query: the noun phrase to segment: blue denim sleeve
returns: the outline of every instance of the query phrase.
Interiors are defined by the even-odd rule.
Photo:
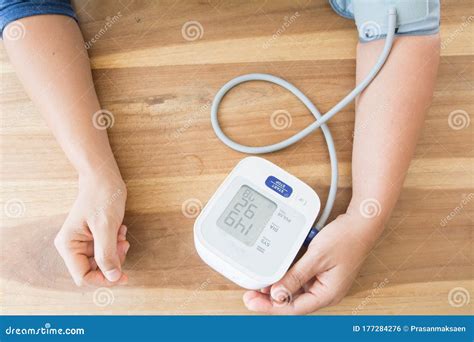
[[[49,14],[55,14],[68,16],[77,20],[74,10],[71,4],[70,0],[0,0],[0,34],[3,38],[3,32],[6,26],[11,22],[29,16]]]

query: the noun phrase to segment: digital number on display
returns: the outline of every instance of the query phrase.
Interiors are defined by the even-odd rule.
[[[250,187],[246,185],[242,185],[240,189],[232,199],[219,218],[217,222],[218,227],[222,229],[235,238],[249,246],[253,245],[273,214],[278,206],[275,203]]]

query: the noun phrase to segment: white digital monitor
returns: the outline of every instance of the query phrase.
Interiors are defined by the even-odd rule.
[[[202,259],[215,270],[242,287],[249,289],[259,289],[279,281],[289,268],[310,230],[320,210],[320,200],[315,191],[305,183],[269,161],[258,157],[247,157],[239,162],[213,195],[196,220],[194,227],[195,246]]]

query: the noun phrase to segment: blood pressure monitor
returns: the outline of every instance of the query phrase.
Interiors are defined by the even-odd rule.
[[[387,19],[383,27],[387,27],[385,42],[382,52],[371,70],[355,88],[323,115],[303,92],[292,84],[276,76],[265,74],[252,74],[242,75],[230,80],[217,92],[211,107],[211,123],[217,137],[230,148],[243,153],[261,154],[278,151],[294,144],[320,128],[327,143],[331,166],[331,182],[325,206],[317,222],[313,225],[320,210],[320,201],[317,194],[302,181],[265,159],[254,157],[245,158],[236,166],[209,201],[195,222],[194,229],[195,244],[199,254],[206,263],[219,272],[242,287],[250,289],[260,289],[272,284],[281,279],[290,266],[303,242],[308,243],[323,228],[331,213],[336,197],[338,172],[336,150],[332,136],[326,123],[343,108],[357,97],[373,80],[388,58],[394,41],[397,19],[397,10],[393,5],[387,3]],[[316,120],[298,133],[275,144],[263,146],[248,146],[240,144],[228,137],[221,128],[218,119],[218,109],[222,100],[229,90],[238,85],[250,81],[265,81],[278,85],[294,94],[308,109]],[[411,6],[405,4],[407,6],[409,14]]]
[[[309,232],[320,210],[320,200],[315,191],[299,179],[267,160],[257,157],[247,157],[239,162],[213,195],[196,220],[194,227],[195,246],[201,258],[215,270],[239,285],[248,289],[259,289],[272,284],[281,279],[291,264]]]

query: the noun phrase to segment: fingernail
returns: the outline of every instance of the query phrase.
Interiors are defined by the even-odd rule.
[[[120,279],[121,275],[121,271],[117,268],[112,270],[104,272],[105,277],[110,281],[114,282]]]

